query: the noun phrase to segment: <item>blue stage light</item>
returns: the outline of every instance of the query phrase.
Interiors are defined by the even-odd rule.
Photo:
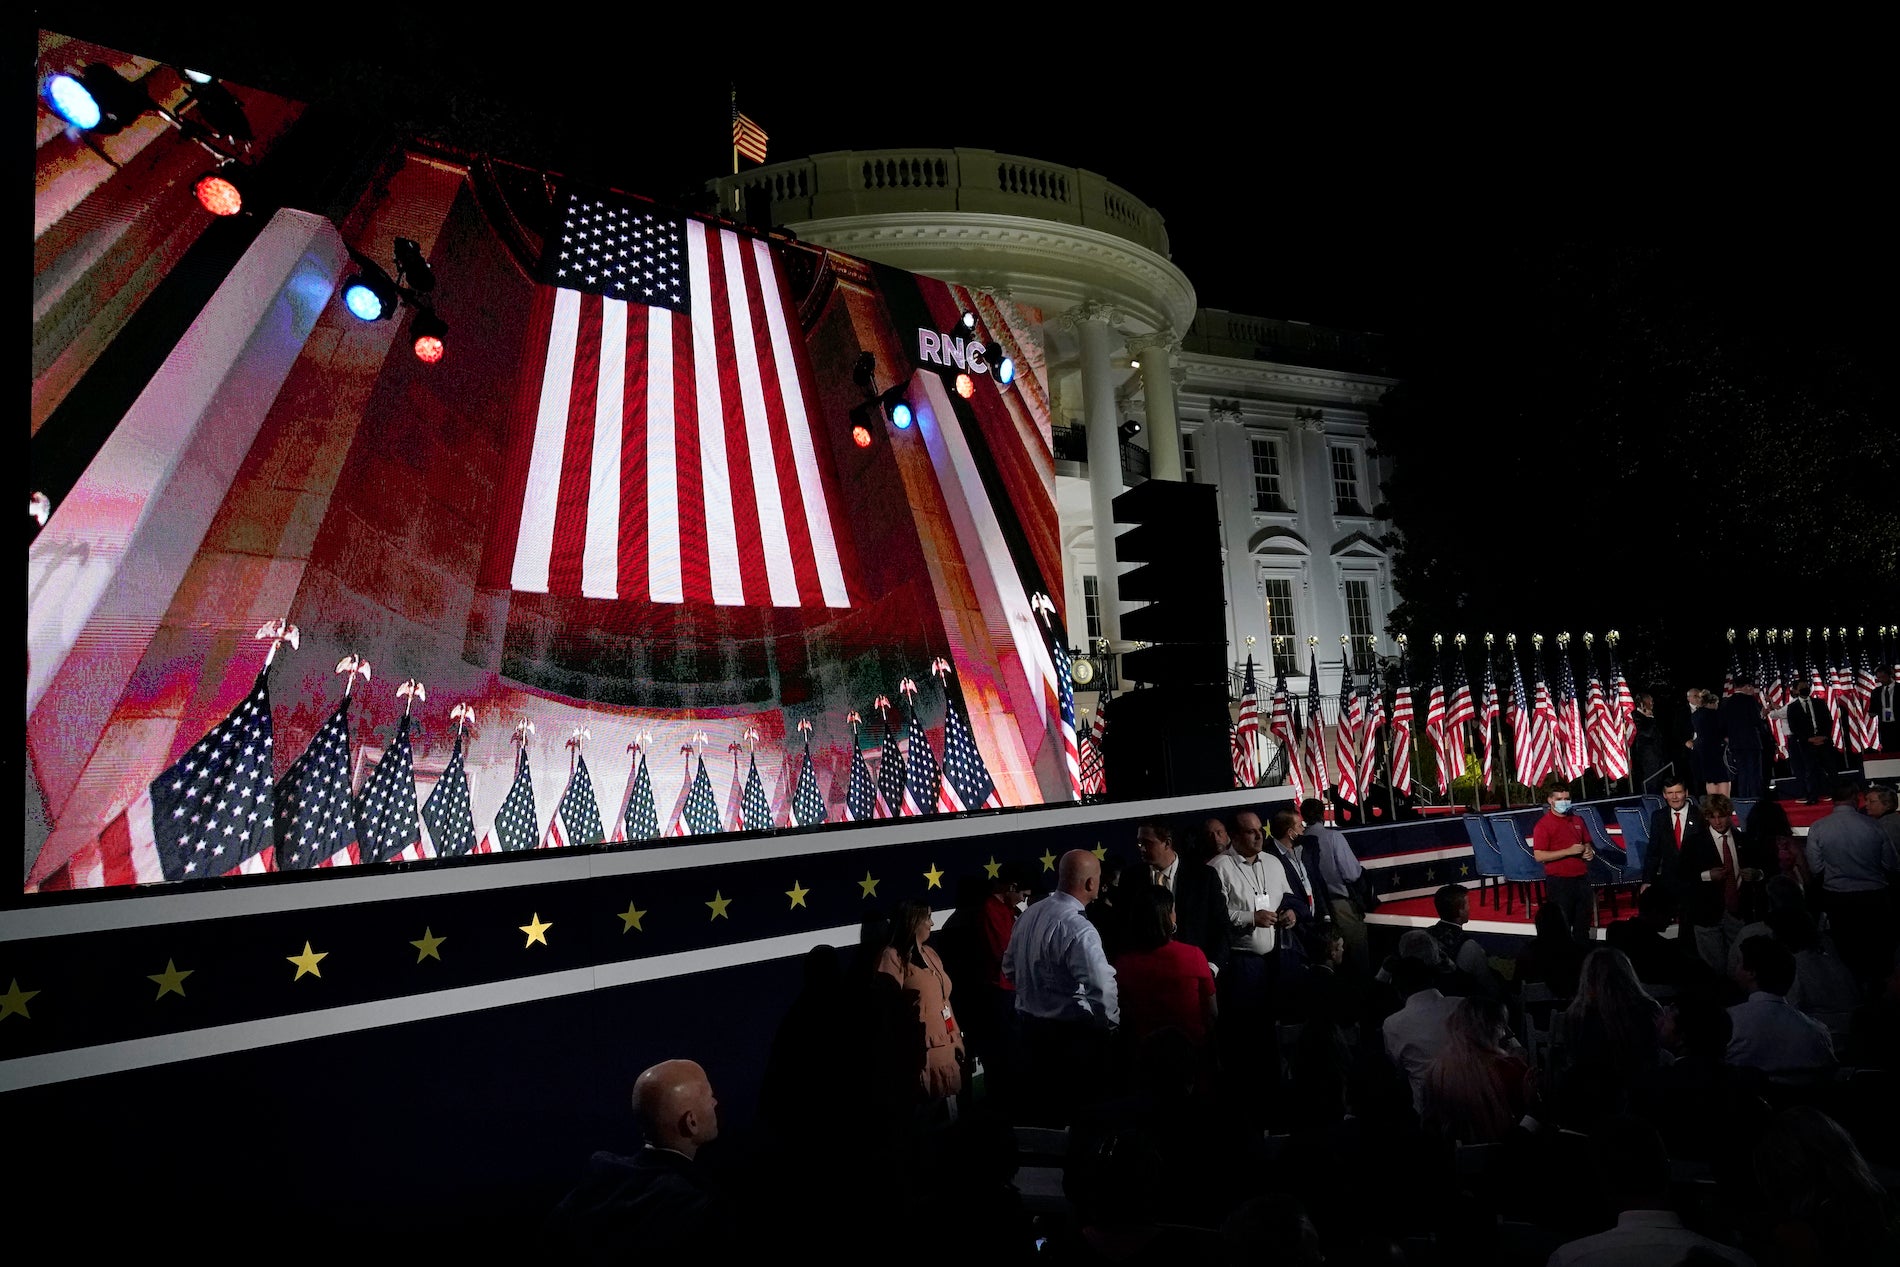
[[[102,117],[101,107],[91,92],[74,76],[62,72],[47,77],[42,89],[42,96],[52,110],[69,125],[83,131],[98,127]]]
[[[911,426],[913,419],[912,411],[907,403],[899,402],[891,408],[891,419],[894,425],[901,429],[907,429]]]
[[[1009,385],[1015,377],[1016,368],[1013,359],[1006,356],[995,366],[995,375],[997,382],[1001,385]]]
[[[376,321],[384,315],[384,302],[382,296],[366,282],[359,280],[353,282],[346,287],[344,294],[345,305],[353,315],[364,321]]]

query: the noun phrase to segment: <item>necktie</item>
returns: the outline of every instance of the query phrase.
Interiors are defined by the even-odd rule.
[[[1682,841],[1683,827],[1683,811],[1679,809],[1673,812],[1675,842],[1679,849]]]
[[[1156,884],[1164,890],[1172,889],[1168,882],[1168,874],[1166,869],[1158,867],[1154,869],[1154,879]]]
[[[1736,910],[1739,904],[1739,879],[1727,831],[1719,835],[1719,853],[1720,861],[1726,872],[1723,881],[1725,907],[1731,911]]]

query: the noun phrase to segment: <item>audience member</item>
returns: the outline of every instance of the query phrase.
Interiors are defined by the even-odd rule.
[[[1527,1108],[1526,1076],[1529,1068],[1521,1052],[1506,1047],[1509,1032],[1504,1004],[1491,998],[1471,997],[1458,1000],[1445,1021],[1445,1039],[1425,1071],[1420,1103],[1423,1125],[1450,1140],[1468,1145],[1501,1142],[1515,1127]]]
[[[905,1016],[913,1025],[913,1040],[906,1058],[921,1098],[928,1102],[940,1102],[961,1091],[964,1053],[962,1033],[951,1007],[952,983],[935,949],[925,944],[931,935],[933,914],[927,902],[900,902],[892,917],[889,943],[880,958],[877,970],[898,983],[904,1002]]]
[[[1107,1062],[1109,1031],[1120,1022],[1116,982],[1095,927],[1086,919],[1086,908],[1098,895],[1100,864],[1091,851],[1079,849],[1066,852],[1059,863],[1057,890],[1031,906],[1016,923],[1003,958],[1002,971],[1014,988],[1016,1012],[1023,1038],[1030,1111],[1065,1121],[1077,1103],[1091,1096]]]
[[[1738,981],[1749,992],[1747,1001],[1728,1008],[1734,1030],[1726,1056],[1730,1063],[1759,1070],[1772,1077],[1791,1075],[1832,1067],[1836,1060],[1827,1027],[1791,1005],[1785,997],[1797,978],[1794,955],[1771,936],[1757,936],[1743,943],[1743,965]]]
[[[1492,969],[1483,945],[1463,930],[1470,918],[1468,891],[1461,885],[1447,885],[1438,889],[1434,895],[1434,906],[1439,920],[1426,929],[1442,950],[1448,962],[1467,979],[1463,993],[1481,993],[1489,997],[1503,998],[1504,985]]]
[[[1772,935],[1795,956],[1796,979],[1787,996],[1789,1003],[1825,1025],[1833,1038],[1837,1052],[1854,1027],[1854,1016],[1862,996],[1851,972],[1836,954],[1829,953],[1821,942],[1814,919],[1798,906],[1773,912],[1767,924]]]
[[[736,1248],[732,1207],[696,1161],[699,1151],[718,1136],[717,1102],[704,1069],[690,1060],[669,1060],[643,1070],[633,1086],[632,1107],[647,1142],[632,1158],[599,1151],[593,1155],[579,1184],[560,1202],[549,1219],[549,1234],[560,1260],[594,1264],[616,1264],[660,1254],[715,1258]]]
[[[1123,911],[1119,904],[1121,883],[1125,867],[1121,859],[1112,854],[1100,860],[1100,879],[1096,898],[1085,911],[1086,919],[1095,926],[1105,954],[1111,961],[1120,949]]]
[[[1231,835],[1224,820],[1217,816],[1211,816],[1204,820],[1201,829],[1201,839],[1206,853],[1205,862],[1211,862],[1214,857],[1227,852],[1231,847]]]
[[[1680,878],[1678,896],[1684,921],[1694,925],[1694,946],[1701,959],[1719,972],[1727,970],[1729,948],[1741,928],[1741,885],[1745,879],[1760,879],[1763,864],[1753,844],[1735,823],[1733,804],[1726,795],[1712,794],[1701,803],[1704,820],[1685,836],[1678,868]]]
[[[1004,1118],[986,1109],[979,1108],[963,1113],[942,1133],[931,1161],[929,1207],[935,1214],[930,1227],[932,1254],[954,1260],[980,1262],[986,1267],[1031,1267],[1036,1261],[1033,1225],[1022,1196],[1013,1181],[1019,1167],[1013,1126]]]
[[[1797,682],[1793,688],[1801,693],[1787,705],[1786,717],[1789,728],[1788,756],[1794,779],[1801,793],[1801,804],[1816,804],[1839,768],[1839,756],[1832,741],[1832,720],[1828,704],[1812,696],[1806,683]]]
[[[1460,1000],[1446,997],[1438,988],[1437,949],[1429,933],[1414,928],[1400,937],[1400,955],[1394,967],[1394,982],[1404,999],[1403,1007],[1385,1019],[1382,1027],[1383,1045],[1391,1065],[1405,1076],[1411,1087],[1414,1111],[1422,1112],[1425,1079],[1430,1066],[1447,1042],[1447,1022]],[[1426,948],[1422,953],[1416,948],[1421,939]]]
[[[1279,940],[1282,982],[1298,978],[1315,956],[1315,937],[1320,923],[1331,921],[1330,896],[1319,881],[1316,869],[1308,866],[1302,836],[1304,825],[1297,813],[1284,809],[1272,815],[1269,851],[1284,873],[1285,892],[1281,900],[1284,933]]]
[[[1550,1256],[1549,1267],[1677,1267],[1693,1252],[1700,1251],[1710,1256],[1706,1261],[1752,1267],[1754,1260],[1743,1252],[1691,1231],[1671,1207],[1669,1196],[1669,1161],[1662,1139],[1652,1126],[1634,1117],[1621,1117],[1601,1123],[1590,1137],[1591,1172],[1617,1216],[1615,1228],[1563,1244]]]
[[[1747,826],[1749,835],[1757,841],[1762,855],[1770,863],[1770,877],[1777,873],[1793,879],[1804,892],[1808,886],[1809,876],[1802,839],[1795,835],[1786,811],[1780,802],[1771,798],[1761,800],[1751,809]]]
[[[1572,797],[1567,785],[1552,785],[1545,794],[1547,810],[1533,828],[1531,848],[1535,861],[1544,864],[1546,900],[1562,911],[1573,938],[1580,943],[1588,941],[1595,926],[1595,895],[1587,873],[1587,862],[1595,856],[1584,822],[1572,813]]]
[[[1877,1179],[1850,1135],[1834,1120],[1813,1107],[1799,1106],[1780,1112],[1755,1147],[1753,1155],[1762,1222],[1780,1263],[1801,1267],[1900,1262],[1900,1220],[1893,1198]]]
[[[983,1061],[988,1092],[1006,1102],[1014,1091],[1016,1032],[1013,986],[1002,971],[1003,958],[1012,933],[1032,887],[1032,878],[1022,863],[1002,863],[980,908],[969,944],[971,963],[961,977],[975,983],[964,991],[974,1000],[962,1006],[962,1015],[969,1019],[965,1037],[971,1057]]]
[[[1648,848],[1641,880],[1645,887],[1658,884],[1673,888],[1677,885],[1676,866],[1682,843],[1693,826],[1701,822],[1701,813],[1690,794],[1686,778],[1674,774],[1664,777],[1661,792],[1664,805],[1652,814],[1648,826]]]
[[[1895,944],[1893,882],[1900,871],[1900,858],[1894,841],[1876,822],[1855,810],[1856,784],[1849,778],[1840,778],[1832,786],[1833,805],[1828,815],[1810,826],[1805,845],[1810,872],[1821,881],[1823,906],[1840,956],[1861,983],[1869,984],[1883,979],[1893,963]]]
[[[1804,909],[1805,897],[1797,883],[1790,876],[1774,875],[1764,883],[1744,885],[1741,892],[1740,918],[1743,922],[1730,948],[1724,970],[1732,979],[1741,967],[1740,944],[1750,937],[1772,933],[1770,918],[1779,912]]]
[[[1272,1021],[1278,965],[1275,956],[1279,931],[1292,918],[1280,910],[1286,893],[1285,873],[1276,862],[1263,856],[1266,837],[1257,814],[1242,811],[1236,818],[1236,831],[1229,851],[1216,856],[1210,865],[1221,884],[1230,935],[1228,963],[1218,980],[1222,1024],[1219,1032],[1223,1064],[1236,1070],[1256,1065],[1273,1047]]]
[[[1561,908],[1547,903],[1539,907],[1534,917],[1534,936],[1531,946],[1518,957],[1517,981],[1542,982],[1557,999],[1568,999],[1575,993],[1586,949],[1572,934],[1564,912]]]
[[[1577,993],[1565,1011],[1563,1093],[1566,1117],[1581,1130],[1596,1120],[1625,1110],[1631,1084],[1648,1078],[1661,1062],[1661,1005],[1644,990],[1628,958],[1619,950],[1607,947],[1592,950],[1585,960]]]
[[[1333,920],[1344,940],[1346,961],[1354,971],[1364,974],[1370,971],[1368,938],[1365,921],[1369,877],[1341,831],[1324,823],[1325,804],[1317,798],[1309,798],[1301,802],[1300,813],[1305,825],[1304,837],[1307,855],[1329,897]]]
[[[1173,834],[1167,823],[1152,819],[1136,828],[1136,845],[1143,864],[1123,881],[1130,893],[1129,903],[1138,920],[1145,921],[1148,909],[1132,891],[1141,884],[1151,885],[1172,893],[1176,939],[1200,950],[1217,975],[1226,962],[1231,938],[1224,896],[1217,875],[1207,867],[1186,863],[1175,851]]]
[[[1144,908],[1130,911],[1124,937],[1125,947],[1113,962],[1118,988],[1124,1038],[1137,1043],[1158,1029],[1170,1026],[1183,1032],[1200,1052],[1207,1049],[1216,1016],[1215,983],[1206,957],[1197,947],[1176,939],[1176,907],[1174,895],[1159,885],[1148,890]]]
[[[1894,789],[1877,785],[1867,789],[1863,797],[1866,814],[1875,821],[1887,835],[1890,845],[1900,849],[1900,811],[1900,801]]]
[[[1633,1103],[1663,1132],[1671,1157],[1732,1164],[1767,1119],[1769,1109],[1762,1096],[1767,1081],[1759,1071],[1727,1064],[1727,1052],[1733,1033],[1733,1021],[1727,1009],[1704,994],[1691,994],[1664,1012],[1663,1033],[1675,1061],[1659,1068],[1651,1085],[1632,1086]]]
[[[1606,930],[1606,944],[1620,951],[1629,959],[1640,981],[1651,986],[1674,986],[1678,981],[1681,950],[1677,943],[1665,935],[1674,918],[1674,901],[1671,891],[1661,886],[1650,886],[1638,893],[1636,914],[1630,918],[1612,923]]]

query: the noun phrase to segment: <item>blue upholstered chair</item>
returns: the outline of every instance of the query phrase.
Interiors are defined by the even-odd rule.
[[[1621,833],[1626,857],[1624,873],[1626,883],[1634,884],[1639,882],[1646,866],[1649,843],[1647,832],[1647,821],[1641,812],[1634,807],[1623,806],[1616,809],[1615,813]]]
[[[1587,873],[1594,887],[1607,891],[1611,919],[1617,918],[1617,886],[1621,884],[1627,861],[1626,850],[1608,834],[1606,825],[1597,806],[1585,804],[1577,806],[1575,812],[1585,825],[1596,856],[1587,863]]]
[[[1747,819],[1756,802],[1755,798],[1745,799],[1738,798],[1733,800],[1734,814],[1737,827],[1745,832],[1747,828]]]
[[[1533,913],[1545,875],[1543,866],[1535,860],[1525,839],[1516,822],[1507,815],[1491,816],[1490,821],[1501,856],[1504,878],[1507,884],[1506,913],[1514,909],[1514,897],[1521,887],[1525,900],[1527,916]]]
[[[1488,820],[1480,814],[1465,814],[1463,819],[1474,854],[1475,869],[1480,877],[1480,904],[1484,899],[1487,881],[1502,881],[1505,873],[1501,852]],[[1491,887],[1491,900],[1493,907],[1499,903],[1498,885],[1494,883]]]

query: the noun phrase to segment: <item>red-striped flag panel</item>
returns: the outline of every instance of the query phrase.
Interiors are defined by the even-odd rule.
[[[515,590],[604,599],[745,606],[845,608],[851,605],[840,560],[838,508],[827,495],[813,432],[814,403],[793,340],[799,336],[776,261],[767,243],[629,201],[569,197],[561,229],[549,243],[542,276],[556,287],[511,574]]]

